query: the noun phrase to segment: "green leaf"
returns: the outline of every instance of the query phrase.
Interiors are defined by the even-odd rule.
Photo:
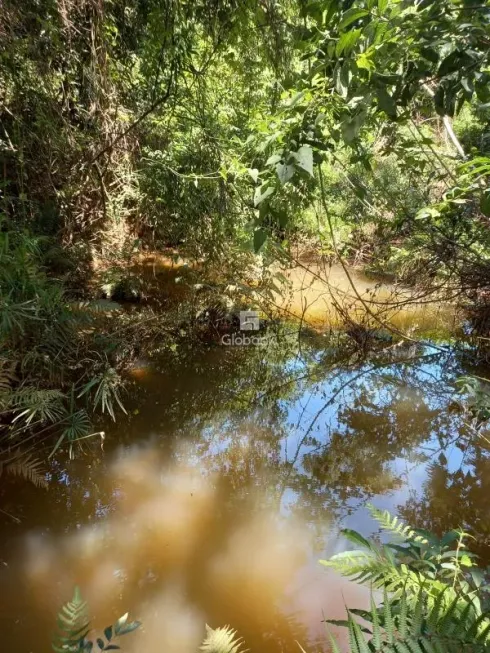
[[[122,635],[128,634],[132,632],[141,626],[141,622],[139,621],[133,621],[122,626],[119,630],[119,634]]]
[[[452,530],[446,533],[445,533],[441,539],[441,543],[442,547],[446,547],[447,546],[453,542],[459,539],[460,535],[460,533],[456,530]]]
[[[490,190],[486,190],[483,194],[481,199],[480,206],[481,211],[486,217],[490,217]]]
[[[248,169],[247,171],[248,173],[255,183],[257,182],[259,175],[259,171],[255,168],[253,169]]]
[[[471,79],[465,77],[461,79],[461,85],[466,92],[470,97],[473,95],[474,91],[474,87]]]
[[[285,164],[279,163],[276,167],[276,172],[280,182],[283,185],[289,181],[294,176],[295,172],[295,166],[292,164]]]
[[[351,51],[357,42],[362,33],[360,29],[351,30],[342,34],[339,39],[336,46],[335,51],[336,56],[339,57],[345,52],[347,55]]]
[[[441,216],[440,212],[436,209],[428,207],[429,208],[424,208],[417,212],[415,216],[415,220],[422,220],[430,218],[436,218]]]
[[[376,91],[378,103],[379,108],[385,112],[389,117],[396,118],[396,104],[393,98],[389,94],[384,86],[379,86]]]
[[[341,534],[348,540],[365,548],[370,549],[372,548],[370,542],[356,531],[349,529],[342,529]]]
[[[370,651],[361,629],[359,625],[352,616],[350,611],[348,611],[349,627],[350,634],[351,650],[361,653],[370,653]]]
[[[273,154],[275,155],[271,155],[266,162],[266,166],[274,165],[275,164],[281,161],[282,157],[282,156],[278,154]]]
[[[372,632],[372,642],[376,652],[377,651],[381,650],[382,642],[382,636],[379,621],[379,616],[378,611],[371,593],[371,609],[373,629]]]
[[[442,77],[454,72],[459,68],[461,61],[461,53],[459,50],[455,50],[445,57],[441,63],[437,72],[438,77]]]
[[[264,188],[265,184],[262,184],[262,186],[256,188],[254,195],[254,206],[257,207],[267,198],[274,193],[274,188],[269,186]]]
[[[364,69],[370,71],[375,69],[375,65],[371,57],[364,52],[357,57],[356,62],[358,69]]]
[[[275,218],[276,218],[278,222],[280,227],[283,228],[286,226],[289,220],[289,215],[287,211],[283,210],[275,210],[273,214]]]
[[[433,63],[437,63],[439,60],[439,56],[437,52],[434,48],[426,47],[424,47],[420,49],[420,53],[424,58]]]
[[[112,626],[108,626],[104,631],[104,635],[109,642],[110,642],[112,638],[113,630]]]
[[[343,30],[354,22],[363,17],[369,15],[369,11],[365,9],[353,7],[344,13],[338,27],[339,31]]]
[[[365,117],[365,113],[361,113],[349,118],[344,120],[341,125],[342,134],[344,141],[348,144],[352,143],[356,137],[357,137],[364,122]]]
[[[483,571],[478,568],[473,568],[470,572],[472,580],[476,587],[479,588],[482,584],[485,579],[485,575],[484,575]]]
[[[389,0],[378,0],[378,10],[380,14],[384,14],[389,3]]]
[[[307,172],[312,176],[314,176],[313,165],[313,152],[312,148],[306,145],[301,146],[296,154],[297,165]]]
[[[260,251],[267,239],[267,232],[262,229],[257,229],[254,233],[253,244],[255,253],[258,253]]]
[[[114,629],[116,635],[120,633],[121,628],[126,624],[129,614],[130,613],[126,613],[120,617],[116,622]]]
[[[387,640],[388,644],[393,644],[394,640],[394,633],[395,629],[393,619],[388,593],[385,585],[384,590],[383,606],[384,620],[384,627],[386,632]]]
[[[286,105],[289,109],[294,107],[303,99],[305,95],[305,91],[303,91],[296,93],[287,103],[286,101]]]
[[[335,87],[338,94],[342,96],[343,98],[347,98],[348,94],[348,90],[352,79],[352,73],[350,67],[350,62],[346,61],[341,67],[337,67],[334,73]]]
[[[407,621],[408,611],[407,596],[406,591],[403,591],[400,602],[399,611],[399,619],[398,626],[399,634],[402,639],[406,638],[408,631],[408,625]]]
[[[333,636],[329,630],[327,630],[327,632],[330,642],[331,649],[332,653],[341,653],[340,649],[336,641]]]

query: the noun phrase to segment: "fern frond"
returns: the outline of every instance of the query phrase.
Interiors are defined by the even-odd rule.
[[[382,511],[370,504],[367,505],[372,516],[379,524],[384,531],[408,541],[413,541],[418,543],[427,544],[429,543],[428,539],[396,517],[397,516],[392,517],[390,513],[386,510]]]
[[[3,358],[0,361],[0,394],[7,393],[11,391],[11,387],[12,383],[15,379],[14,366],[11,361]]]
[[[399,599],[385,591],[383,605],[379,609],[371,598],[371,611],[348,611],[348,621],[344,622],[349,631],[350,653],[367,653],[371,651],[390,653],[459,653],[465,651],[472,653],[482,653],[490,650],[490,643],[488,635],[490,620],[490,613],[482,619],[478,614],[478,608],[470,598],[458,594],[448,606],[444,598],[447,588],[442,588],[432,608],[422,587],[417,596],[415,612],[409,606],[409,598],[404,589]],[[353,616],[360,615],[372,628],[366,640],[366,629],[362,628]],[[475,638],[475,625],[480,634]]]
[[[37,487],[47,489],[48,485],[48,481],[46,479],[46,473],[42,466],[41,462],[30,454],[23,455],[20,451],[18,457],[11,462],[5,465],[4,470],[8,473],[22,478],[30,482]]]
[[[228,626],[213,629],[206,624],[206,636],[200,648],[204,653],[236,653],[243,652],[242,646],[243,642],[242,638],[237,637],[237,632]]]
[[[374,545],[372,550],[368,552],[360,550],[343,552],[333,556],[328,560],[320,560],[320,564],[334,569],[346,577],[358,583],[367,584],[376,589],[386,586],[389,591],[395,592],[404,586],[411,589],[413,593],[417,594],[424,581],[423,577],[418,573],[410,569],[405,565],[398,566],[394,564],[393,560],[385,555],[386,547],[375,552]]]
[[[95,642],[99,651],[108,651],[119,650],[120,646],[114,643],[117,639],[134,631],[141,626],[141,622],[128,620],[129,614],[127,613],[122,616],[113,624],[106,627],[101,635],[94,640],[86,639],[90,629],[87,606],[81,595],[80,590],[76,586],[72,600],[65,604],[58,614],[57,621],[58,630],[53,639],[52,646],[55,653],[89,653],[95,649]]]
[[[81,595],[80,589],[76,586],[72,599],[63,606],[58,614],[57,619],[58,632],[57,632],[52,645],[53,650],[57,653],[78,653],[83,650],[83,642],[88,633],[90,626],[87,613],[87,605]]]

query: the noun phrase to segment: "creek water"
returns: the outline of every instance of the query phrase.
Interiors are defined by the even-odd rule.
[[[177,350],[142,361],[128,374],[127,416],[107,425],[104,447],[94,443],[71,462],[62,454],[48,462],[49,489],[44,490],[2,478],[0,561],[2,650],[35,653],[49,652],[56,613],[78,584],[89,605],[94,627],[103,628],[127,611],[144,626],[120,642],[127,653],[194,653],[202,640],[206,623],[213,627],[229,624],[239,631],[250,651],[288,651],[328,649],[323,617],[344,618],[344,605],[364,607],[369,592],[342,579],[317,562],[350,546],[339,534],[341,528],[353,528],[368,536],[379,532],[366,504],[391,511],[411,523],[441,532],[463,525],[477,536],[475,548],[488,562],[490,538],[490,463],[488,440],[474,436],[462,415],[452,410],[455,378],[469,371],[463,357],[450,347],[439,349],[451,318],[447,307],[423,306],[399,316],[413,322],[413,329],[437,334],[438,348],[429,342],[390,346],[362,361],[336,332],[310,331],[300,338],[292,325],[268,333],[265,346],[223,346],[216,343],[190,348],[180,344]],[[304,310],[304,276],[283,307]],[[310,285],[317,291],[314,273]]]

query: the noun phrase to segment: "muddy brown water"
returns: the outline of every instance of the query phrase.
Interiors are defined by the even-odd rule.
[[[49,652],[56,612],[78,583],[89,604],[94,626],[101,629],[127,610],[144,625],[120,643],[127,653],[189,653],[197,651],[207,623],[213,627],[228,624],[236,628],[251,651],[298,651],[297,641],[307,650],[328,649],[322,618],[343,618],[345,605],[363,607],[369,593],[319,566],[318,560],[349,547],[338,532],[347,526],[369,536],[379,531],[366,506],[370,502],[415,524],[442,532],[461,525],[474,530],[478,551],[488,562],[490,466],[487,441],[475,438],[461,415],[451,410],[454,378],[467,371],[466,363],[455,351],[411,344],[392,349],[389,358],[363,363],[344,353],[334,335],[311,334],[299,341],[293,327],[269,336],[266,346],[212,346],[190,349],[181,344],[176,352],[141,361],[128,376],[127,415],[104,425],[107,435],[103,450],[95,441],[71,462],[62,454],[49,462],[49,490],[38,489],[2,478],[0,567],[2,650],[23,653]],[[406,318],[440,336],[448,324],[447,307],[432,306]]]
[[[289,283],[289,290],[282,293],[277,302],[286,317],[301,317],[305,324],[317,329],[342,326],[342,319],[339,315],[338,307],[355,321],[363,323],[369,322],[371,326],[381,328],[385,322],[404,332],[427,334],[429,332],[451,333],[455,330],[457,322],[454,307],[447,303],[428,301],[422,291],[416,292],[398,285],[381,282],[368,276],[358,269],[352,268],[346,270],[339,264],[323,265],[316,261],[310,261],[283,272]]]

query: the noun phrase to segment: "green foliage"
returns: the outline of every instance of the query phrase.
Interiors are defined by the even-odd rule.
[[[19,477],[31,483],[37,487],[46,489],[48,485],[46,478],[46,473],[42,466],[42,462],[31,454],[24,454],[19,450],[6,462],[0,460],[0,477],[3,472],[11,475]]]
[[[461,531],[452,531],[439,538],[428,532],[410,528],[388,513],[370,507],[371,513],[381,526],[396,541],[382,544],[367,540],[354,531],[342,531],[345,537],[363,548],[338,554],[321,563],[335,569],[345,576],[383,592],[382,606],[378,606],[372,596],[370,610],[347,609],[347,621],[327,621],[333,624],[348,627],[350,649],[353,653],[373,651],[460,651],[485,651],[490,649],[490,612],[486,596],[488,586],[483,573],[477,566],[474,555],[466,547],[468,535]],[[339,651],[336,641],[331,638],[333,650]]]
[[[287,251],[291,241],[316,238],[315,250],[330,257],[341,256],[435,291],[446,287],[485,313],[490,264],[490,239],[486,221],[490,213],[490,167],[488,159],[489,8],[485,5],[444,0],[413,3],[390,0],[251,1],[224,0],[191,2],[123,0],[102,3],[5,0],[2,6],[0,85],[2,89],[0,155],[3,178],[0,184],[0,344],[12,366],[11,377],[0,387],[1,429],[14,423],[13,446],[28,429],[51,427],[58,439],[53,450],[93,436],[89,415],[95,410],[114,418],[123,405],[121,371],[127,358],[142,350],[128,315],[109,300],[145,302],[145,282],[132,266],[136,251],[174,247],[204,268],[214,265],[214,295],[221,301],[230,285],[238,287],[258,258],[264,267]],[[180,326],[203,314],[195,296],[174,320]],[[270,297],[273,273],[261,275],[261,290]],[[486,317],[475,324],[483,332],[490,324]],[[106,305],[96,304],[96,294],[107,297]]]
[[[477,376],[462,376],[457,379],[458,394],[457,398],[464,411],[470,415],[475,426],[478,427],[486,423],[490,418],[490,390],[488,380]]]
[[[58,631],[53,641],[53,649],[56,653],[60,653],[66,651],[73,653],[84,650],[83,643],[89,631],[89,626],[88,611],[86,602],[82,598],[80,589],[76,586],[72,599],[63,605],[57,617],[57,623]]]
[[[422,534],[411,528],[398,519],[396,516],[392,517],[388,511],[381,511],[370,505],[370,511],[383,530],[391,534],[411,542],[424,544],[428,544],[427,538],[428,534]]]
[[[64,605],[58,614],[57,619],[58,630],[53,639],[52,647],[55,653],[85,653],[96,649],[103,651],[116,650],[121,647],[114,642],[120,637],[136,630],[141,624],[137,621],[128,621],[128,614],[123,615],[113,624],[104,629],[103,637],[98,637],[94,640],[88,638],[90,630],[90,622],[88,616],[88,608],[86,603],[82,598],[80,590],[77,586],[72,599]]]
[[[382,651],[396,653],[401,651],[415,653],[433,651],[456,652],[460,651],[483,652],[489,650],[490,614],[482,612],[478,602],[464,594],[458,595],[448,602],[445,595],[448,588],[437,590],[434,602],[428,602],[424,588],[420,587],[413,608],[410,603],[410,598],[404,588],[395,599],[385,589],[382,608],[378,608],[372,598],[370,610],[348,610],[348,619],[346,624],[349,634],[349,652],[354,653],[368,653],[372,651]],[[332,638],[332,650],[341,651]],[[361,617],[363,622],[359,623],[356,618]],[[328,620],[331,623],[340,623]]]
[[[327,214],[339,232],[337,252],[357,262],[369,261],[372,269],[397,275],[409,283],[425,284],[429,288],[454,285],[471,294],[472,301],[485,297],[484,289],[488,284],[488,256],[490,241],[480,218],[488,213],[488,171],[480,158],[486,155],[488,118],[488,67],[489,9],[484,3],[467,5],[448,1],[412,3],[359,1],[348,4],[331,0],[300,4],[303,28],[296,31],[295,45],[299,56],[308,64],[298,67],[282,97],[282,104],[255,139],[255,155],[250,167],[254,170],[256,215],[255,229],[274,237],[270,225],[278,221],[277,207],[291,193],[289,186],[305,194],[303,206],[317,202],[317,233],[327,246],[335,235],[329,233]],[[309,185],[297,168],[297,155],[305,150],[317,169],[334,169],[350,186],[343,194],[343,206],[334,206],[335,184],[328,183],[324,193],[315,188],[313,177]],[[283,214],[283,228],[295,222],[293,210]],[[354,225],[347,239],[337,223]],[[378,174],[388,162],[395,174]],[[474,158],[460,167],[456,161],[470,155]],[[478,170],[472,180],[468,173]],[[354,201],[345,203],[350,194]]]
[[[102,636],[92,639],[88,637],[91,630],[87,603],[83,600],[80,589],[76,586],[72,599],[63,606],[57,616],[57,631],[53,638],[52,647],[55,653],[89,653],[93,650],[107,651],[120,649],[118,642],[119,638],[136,630],[142,625],[139,621],[128,621],[128,613],[119,618],[115,623],[105,628]],[[227,626],[213,629],[206,625],[206,635],[199,650],[205,653],[241,653],[243,641],[231,627]]]
[[[94,410],[100,406],[102,413],[108,412],[115,422],[115,407],[117,404],[123,412],[126,412],[120,398],[118,389],[121,384],[121,380],[115,369],[109,367],[101,374],[92,378],[88,383],[83,386],[78,397],[82,397],[90,393],[95,389],[93,397],[93,402]]]
[[[0,232],[0,341],[2,345],[2,357],[0,361],[0,435],[7,430],[9,438],[0,451],[0,459],[8,460],[28,429],[50,428],[61,433],[55,451],[63,441],[69,442],[69,449],[72,454],[74,444],[90,434],[91,426],[87,411],[76,399],[88,399],[90,389],[97,384],[97,389],[92,406],[115,417],[115,406],[123,406],[117,389],[121,382],[118,373],[110,366],[106,372],[107,355],[96,340],[95,326],[103,322],[108,311],[120,308],[111,302],[69,301],[60,283],[47,275],[41,242],[27,232],[20,232],[12,228]],[[92,360],[89,368],[92,375],[92,382],[85,382],[86,371],[80,365],[81,349]],[[16,468],[19,474],[38,483],[36,474],[29,466]]]
[[[362,548],[337,554],[327,561],[320,561],[326,566],[331,567],[359,582],[368,583],[375,587],[385,587],[390,591],[396,592],[404,587],[407,592],[417,590],[429,578],[438,587],[450,582],[453,590],[460,587],[467,588],[472,581],[465,578],[466,571],[473,566],[474,555],[467,550],[466,542],[470,536],[461,531],[451,531],[439,539],[429,532],[410,528],[397,518],[391,517],[387,511],[380,511],[370,505],[371,514],[378,522],[381,528],[401,543],[376,544],[367,540],[354,531],[341,531],[346,538],[362,546]]]
[[[256,115],[270,110],[277,101],[278,78],[288,70],[292,37],[287,23],[294,13],[294,2],[261,4],[231,0],[176,2],[169,0],[116,2],[96,4],[76,0],[65,5],[49,0],[22,3],[9,0],[2,5],[0,84],[2,90],[0,148],[0,216],[0,344],[15,373],[0,397],[3,408],[0,430],[15,418],[16,432],[9,432],[15,445],[25,429],[51,425],[59,438],[54,450],[66,443],[71,454],[75,442],[92,435],[88,416],[93,408],[114,418],[122,403],[120,370],[140,345],[121,328],[113,340],[108,334],[112,325],[103,312],[117,308],[105,306],[101,312],[93,301],[91,280],[96,270],[105,296],[123,301],[142,299],[143,283],[130,269],[135,251],[142,246],[178,245],[190,257],[216,262],[226,278],[230,268],[249,267],[252,207],[246,198],[250,185],[243,160],[246,142]],[[297,165],[311,165],[304,156]]]

